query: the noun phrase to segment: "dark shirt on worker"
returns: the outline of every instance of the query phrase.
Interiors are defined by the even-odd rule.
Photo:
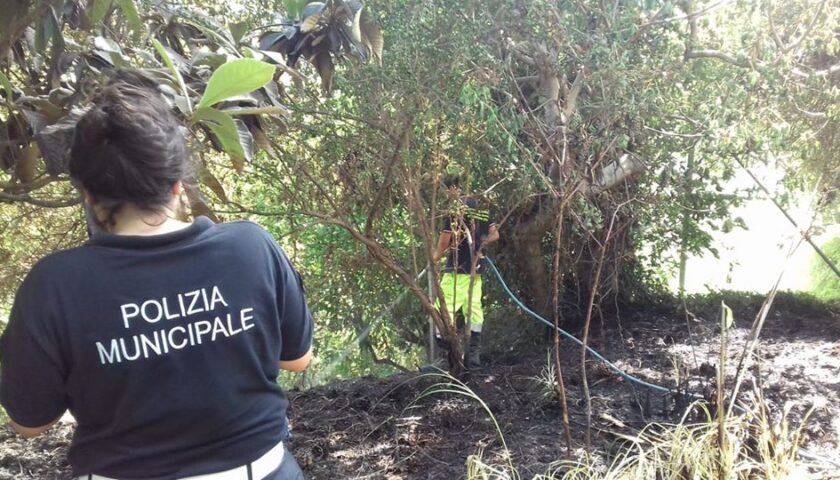
[[[452,243],[458,241],[457,248],[451,244],[448,254],[445,271],[466,274],[471,274],[472,254],[469,238],[473,239],[474,251],[478,252],[491,227],[496,223],[490,220],[489,211],[480,209],[476,200],[470,197],[461,198],[461,210],[445,217],[443,231],[452,233],[453,237]],[[476,272],[481,274],[483,267],[483,261],[479,261]],[[455,267],[457,260],[457,270]],[[466,233],[469,232],[470,237]]]
[[[118,478],[171,479],[227,470],[255,460],[288,436],[287,397],[277,385],[278,360],[294,360],[306,354],[312,342],[313,322],[304,298],[302,281],[270,234],[250,221],[216,225],[202,216],[189,227],[173,233],[145,237],[97,234],[84,246],[52,254],[36,264],[18,291],[7,328],[0,342],[2,369],[0,400],[13,421],[30,428],[48,424],[68,409],[79,422],[68,454],[76,475],[96,474]]]

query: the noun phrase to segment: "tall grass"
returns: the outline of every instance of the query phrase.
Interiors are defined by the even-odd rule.
[[[484,400],[465,384],[446,372],[440,370],[440,373],[423,374],[419,376],[434,379],[436,382],[424,390],[412,403],[409,408],[425,397],[446,394],[452,394],[465,397],[477,402],[492,421],[503,449],[504,456],[507,462],[503,465],[493,465],[483,462],[483,452],[480,448],[476,454],[469,456],[466,463],[467,467],[467,479],[474,480],[519,480],[519,474],[512,462],[512,457],[501,428],[495,416]]]
[[[812,478],[830,478],[829,466],[806,461],[798,455],[804,440],[803,431],[814,410],[813,406],[798,421],[792,418],[793,403],[786,404],[780,417],[774,420],[760,390],[754,385],[749,405],[739,407],[734,414],[726,414],[725,403],[719,407],[700,401],[693,403],[676,424],[653,423],[633,434],[612,432],[622,445],[609,465],[599,464],[589,457],[577,461],[561,460],[550,465],[544,473],[534,476],[533,480],[701,480],[711,479],[742,480],[790,480]],[[481,448],[466,459],[466,480],[517,480],[521,478],[497,420],[487,404],[465,384],[445,373],[423,375],[437,381],[419,395],[415,402],[431,395],[454,394],[476,401],[493,422],[503,450],[504,463],[487,461]],[[550,378],[550,372],[544,372],[541,377]],[[726,439],[721,442],[721,431]]]
[[[802,429],[813,411],[809,409],[797,427],[793,427],[790,415],[792,405],[786,405],[782,417],[772,422],[766,404],[758,394],[754,407],[737,415],[726,416],[723,424],[727,441],[719,442],[719,418],[716,411],[701,402],[693,404],[677,424],[651,424],[635,434],[614,433],[624,443],[610,465],[599,465],[587,458],[580,461],[559,461],[551,465],[545,473],[534,476],[532,480],[688,480],[725,479],[748,480],[756,479],[785,480],[828,477],[829,471],[800,459],[798,453],[803,441]],[[467,480],[501,480],[510,478],[508,468],[502,471],[499,467],[483,463],[480,452],[468,458]]]

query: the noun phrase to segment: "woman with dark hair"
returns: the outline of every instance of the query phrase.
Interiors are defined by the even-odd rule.
[[[68,408],[78,422],[68,458],[79,479],[135,479],[272,480],[303,479],[302,473],[283,443],[288,435],[287,398],[275,381],[280,369],[302,371],[310,362],[313,322],[305,300],[302,283],[283,251],[266,231],[249,221],[216,225],[203,216],[188,224],[175,218],[183,179],[187,175],[188,153],[179,123],[152,82],[136,73],[122,72],[107,85],[77,125],[68,168],[73,182],[83,190],[86,206],[97,231],[84,246],[54,253],[37,263],[19,289],[0,347],[2,370],[0,399],[17,431],[29,438],[47,430]]]

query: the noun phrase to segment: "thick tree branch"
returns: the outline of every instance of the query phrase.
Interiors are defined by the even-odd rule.
[[[823,77],[827,77],[835,74],[840,73],[840,64],[838,64],[823,70],[820,70],[808,72],[795,68],[791,72],[796,76],[802,78]]]
[[[567,124],[576,110],[576,106],[577,100],[582,88],[585,77],[585,71],[583,66],[581,68],[574,80],[564,101],[564,106],[562,114],[562,120],[564,124]]]
[[[27,194],[16,195],[3,192],[0,192],[0,203],[28,203],[32,205],[48,208],[61,208],[68,207],[80,204],[82,201],[82,196],[49,200],[44,199],[34,198]]]
[[[609,190],[644,169],[644,163],[633,155],[629,154],[625,154],[615,161],[607,165],[600,170],[591,184],[585,186],[588,193],[592,195]]]
[[[47,175],[32,181],[33,182],[26,183],[4,182],[0,181],[0,189],[8,193],[28,193],[41,188],[51,183],[68,179],[65,177],[56,177]]]

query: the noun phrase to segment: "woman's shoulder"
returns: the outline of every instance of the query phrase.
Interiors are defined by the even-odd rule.
[[[282,251],[276,239],[270,232],[260,225],[254,222],[247,220],[238,220],[216,224],[214,228],[221,236],[226,237],[227,241],[232,241],[245,248],[267,248],[273,251]]]
[[[27,287],[39,289],[44,288],[47,284],[54,283],[58,284],[67,281],[68,277],[79,271],[82,266],[89,260],[86,256],[86,250],[83,246],[55,251],[45,256],[35,263],[26,275],[22,283],[22,287]]]
[[[265,228],[254,222],[249,220],[236,220],[228,222],[215,224],[214,228],[218,231],[225,234],[239,236],[256,238],[262,240],[273,240],[272,236]]]

